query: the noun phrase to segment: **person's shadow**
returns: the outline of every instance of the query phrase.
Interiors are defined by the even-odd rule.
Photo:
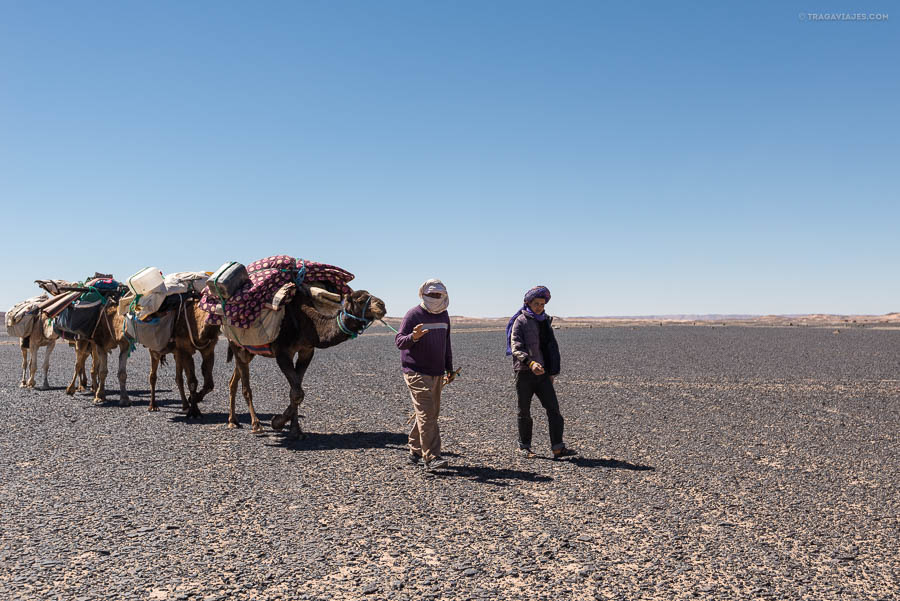
[[[550,477],[532,472],[510,469],[500,469],[483,466],[465,465],[452,465],[446,468],[427,473],[434,476],[447,477],[460,477],[468,479],[474,482],[499,486],[509,486],[511,480],[516,480],[528,482],[548,482],[554,479]]]
[[[590,468],[598,468],[615,469],[635,471],[655,471],[655,467],[646,465],[629,463],[630,462],[609,458],[601,458],[599,459],[578,456],[570,458],[558,460],[567,462],[581,467]],[[552,458],[544,458],[547,460],[554,461]]]

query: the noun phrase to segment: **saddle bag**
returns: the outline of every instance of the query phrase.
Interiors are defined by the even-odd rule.
[[[259,347],[267,345],[276,339],[280,332],[285,313],[286,300],[292,299],[295,286],[295,283],[288,283],[281,287],[276,293],[271,303],[267,303],[261,310],[259,318],[249,327],[243,328],[232,325],[228,317],[223,316],[223,331],[228,339],[244,347]]]
[[[160,352],[164,350],[171,340],[178,311],[172,310],[155,316],[147,321],[138,320],[134,313],[129,313],[124,316],[124,327],[126,335],[152,351]]]
[[[80,299],[75,301],[58,314],[54,321],[54,330],[64,338],[70,340],[89,338],[93,335],[105,305],[102,298],[94,294],[90,294],[88,299]]]
[[[219,299],[228,299],[244,286],[250,283],[249,275],[246,268],[243,264],[233,261],[224,264],[210,276],[207,282],[207,287],[213,296]]]

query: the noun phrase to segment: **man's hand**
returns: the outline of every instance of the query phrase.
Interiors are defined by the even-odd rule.
[[[446,375],[445,380],[445,384],[449,384],[456,379],[457,375],[457,372],[453,371],[449,371]]]
[[[425,334],[429,332],[429,330],[424,328],[424,324],[420,323],[415,326],[412,332],[413,341],[417,341],[422,338]]]
[[[532,361],[530,365],[531,371],[536,375],[544,375],[545,371],[542,365],[535,361]]]

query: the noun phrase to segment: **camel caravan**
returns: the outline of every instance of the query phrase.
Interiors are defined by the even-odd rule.
[[[45,348],[41,389],[49,388],[47,375],[52,349],[60,337],[74,346],[76,356],[72,379],[66,389],[68,395],[87,389],[86,362],[91,359],[91,389],[96,403],[104,402],[109,353],[118,349],[119,405],[131,405],[126,385],[128,358],[138,345],[146,347],[151,355],[149,411],[158,411],[156,392],[158,366],[170,355],[174,358],[176,383],[187,418],[200,418],[199,402],[215,387],[212,380],[216,345],[221,334],[228,340],[227,361],[235,360],[229,384],[229,428],[240,427],[235,412],[235,399],[239,384],[250,413],[252,431],[263,431],[255,410],[250,385],[250,363],[256,355],[274,359],[290,384],[289,405],[271,421],[273,429],[280,431],[290,422],[290,437],[301,437],[298,410],[304,398],[303,379],[316,349],[324,349],[354,338],[387,313],[383,301],[364,290],[352,290],[348,285],[355,275],[332,265],[280,255],[249,263],[227,262],[215,272],[180,272],[164,276],[156,267],[146,267],[121,283],[108,274],[97,274],[83,281],[35,280],[45,293],[18,303],[6,312],[7,335],[18,337],[23,356],[21,387],[35,387],[38,349]],[[193,356],[200,354],[203,384],[199,391]]]

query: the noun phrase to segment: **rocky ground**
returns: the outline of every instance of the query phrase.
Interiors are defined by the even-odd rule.
[[[550,461],[545,417],[537,406],[535,444],[542,456],[529,461],[516,455],[512,377],[499,332],[457,330],[453,348],[464,375],[444,396],[442,432],[452,467],[437,475],[406,464],[405,427],[410,405],[390,336],[374,332],[317,355],[306,379],[306,439],[294,443],[269,429],[262,435],[225,428],[228,367],[221,352],[216,369],[216,389],[203,404],[204,422],[185,422],[169,368],[160,375],[162,412],[147,413],[148,353],[136,351],[129,370],[134,406],[120,409],[113,391],[107,404],[95,406],[85,393],[70,399],[61,390],[70,373],[74,353],[63,345],[55,351],[50,391],[20,390],[18,347],[0,345],[0,598],[29,600],[158,599],[546,599],[896,599],[900,588],[900,333],[892,331],[721,327],[640,327],[559,330],[566,371],[558,382],[568,442],[583,455],[567,463]],[[287,387],[272,360],[258,359],[251,364],[258,410],[267,421],[285,406]],[[250,422],[240,398],[243,423]]]

